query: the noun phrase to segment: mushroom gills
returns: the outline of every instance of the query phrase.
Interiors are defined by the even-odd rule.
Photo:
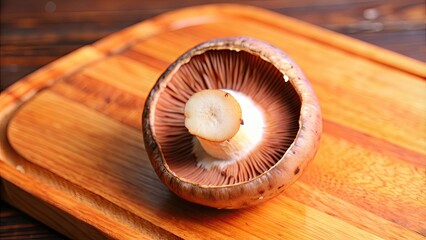
[[[195,94],[190,98],[185,106],[185,125],[188,129],[190,133],[194,135],[193,142],[194,147],[192,152],[196,155],[197,166],[209,170],[214,167],[221,169],[247,156],[262,140],[265,123],[263,113],[259,107],[249,97],[242,93],[228,89],[221,89],[219,90],[204,90]]]
[[[292,84],[284,81],[283,74],[270,62],[266,61],[260,57],[243,50],[238,52],[233,50],[209,50],[193,56],[189,62],[185,61],[171,77],[167,84],[162,84],[157,91],[157,100],[151,104],[153,116],[151,123],[156,142],[161,150],[162,156],[161,161],[172,174],[178,178],[204,186],[221,186],[238,184],[253,180],[267,172],[280,161],[293,142],[299,130],[299,121],[301,105],[300,98]],[[184,108],[190,97],[197,93],[207,89],[219,89],[223,91],[229,89],[236,93],[229,92],[237,101],[242,102],[238,97],[239,93],[247,96],[259,112],[263,114],[264,123],[261,140],[252,150],[237,160],[231,158],[224,160],[212,159],[201,146],[199,140],[191,134],[185,126]],[[251,134],[255,133],[250,126],[252,118],[261,114],[252,114],[247,117],[242,105],[242,118],[245,125],[239,125],[241,130],[246,126]],[[285,74],[291,76],[291,71]]]

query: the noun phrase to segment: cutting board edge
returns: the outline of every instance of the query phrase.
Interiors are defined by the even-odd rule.
[[[53,84],[58,80],[57,78],[64,74],[69,75],[100,59],[104,58],[131,46],[138,42],[148,38],[162,31],[169,30],[174,30],[193,24],[193,20],[185,24],[177,24],[177,27],[173,25],[173,21],[182,21],[183,17],[189,19],[208,14],[213,15],[234,15],[254,19],[261,22],[266,22],[280,28],[284,28],[297,34],[334,47],[353,54],[422,78],[426,78],[426,63],[411,58],[388,50],[317,26],[293,18],[256,7],[246,5],[234,4],[208,4],[184,8],[164,13],[126,28],[111,35],[103,38],[90,45],[84,46],[62,57],[16,82],[5,90],[0,97],[0,121],[2,121],[3,112],[13,105],[20,102],[24,102],[29,99],[40,90]],[[76,56],[85,53],[93,56],[85,61],[79,62],[70,68],[66,67],[72,64],[65,63],[71,60]],[[124,36],[131,44],[118,44],[117,41],[124,38],[116,36]],[[53,77],[45,78],[39,78],[43,75],[53,75]],[[283,21],[275,21],[278,17]]]
[[[109,54],[120,51],[129,47],[133,44],[144,39],[159,31],[171,31],[193,25],[197,22],[196,19],[203,21],[209,21],[207,16],[229,16],[240,17],[264,23],[279,28],[283,28],[296,34],[304,37],[341,50],[346,52],[372,61],[422,78],[426,78],[426,63],[369,43],[305,22],[298,19],[277,13],[261,8],[248,5],[222,3],[224,4],[209,4],[189,7],[171,11],[141,22],[127,28],[119,32],[124,35],[130,44],[113,45],[118,43],[118,40],[124,38],[114,34],[106,37],[94,43],[93,46],[102,52]],[[148,30],[148,34],[140,37],[141,29]],[[175,24],[178,20],[179,24]]]
[[[127,229],[128,234],[134,234],[131,238],[144,239],[160,239],[163,235],[171,239],[179,238],[172,233],[114,204],[104,199],[103,200],[113,206],[114,212],[108,211],[90,213],[94,216],[98,215],[100,219],[108,223],[103,225],[85,218],[85,214],[74,216],[75,212],[62,202],[56,199],[60,198],[72,202],[72,197],[56,189],[54,183],[69,184],[64,178],[55,175],[53,179],[50,175],[54,174],[42,167],[28,161],[21,156],[9,145],[7,134],[7,129],[9,122],[18,110],[39,93],[50,86],[84,68],[109,56],[90,45],[81,48],[61,58],[30,74],[6,89],[0,96],[0,175],[1,199],[32,216],[54,229],[71,237],[79,237],[84,236],[90,239],[109,238],[120,238],[119,233],[110,230],[104,226],[114,226],[117,222],[115,214],[123,215],[127,222],[123,223],[120,229]],[[65,228],[51,218],[52,213],[68,223]],[[54,199],[49,199],[45,194],[48,190],[56,190]],[[83,200],[78,203],[90,212],[90,203]],[[35,183],[42,183],[42,187],[31,188]],[[40,214],[40,209],[51,213],[51,215]],[[80,55],[86,55],[85,61],[80,61]],[[24,172],[27,168],[32,168],[33,172]],[[37,208],[28,208],[29,202]],[[82,189],[83,194],[88,190]],[[74,226],[71,231],[67,228]],[[137,233],[137,229],[142,230]],[[89,195],[94,193],[86,193]]]
[[[63,73],[71,74],[81,68],[108,56],[97,43],[87,46],[65,56],[23,79],[5,91],[0,98],[0,124],[6,125],[10,115],[24,103],[30,99],[40,91],[54,83],[63,77]],[[94,55],[90,59],[71,69],[63,69],[69,65],[63,66],[65,62],[71,59],[76,55],[80,53],[83,51],[93,52]],[[162,15],[158,17],[159,19],[164,18],[172,18],[173,14],[182,13],[185,11],[192,11],[198,8],[208,8],[213,5],[207,5],[209,6],[196,7],[180,10]],[[0,168],[4,171],[14,172],[20,174],[11,165],[6,168]],[[3,161],[6,165],[6,156],[0,149],[0,161]],[[15,185],[14,181],[15,177],[12,176],[6,183]],[[38,76],[46,73],[52,77],[40,79]],[[221,5],[228,9],[225,12],[237,6],[235,5]],[[367,49],[373,46],[373,49],[377,48],[381,51],[383,49],[364,43]],[[135,26],[139,29],[145,26],[143,22]],[[245,12],[249,9],[258,9],[253,7],[242,7],[247,9],[243,12]],[[344,39],[345,37],[335,33],[330,33]],[[404,57],[403,61],[414,61],[414,60]],[[423,74],[425,73],[413,71],[411,74]],[[106,41],[103,43],[108,43],[109,36],[105,39],[99,41]],[[402,56],[391,52],[389,54],[400,57]],[[261,11],[266,11],[262,14],[273,14],[264,10],[258,10]],[[318,30],[327,32],[327,30],[317,28]],[[128,31],[133,28],[131,27],[122,31]],[[146,23],[153,24],[155,25],[155,21]],[[350,38],[349,37],[350,41],[358,41]],[[279,17],[288,18],[277,14]],[[59,208],[60,212],[64,210]],[[155,34],[155,30],[151,33]],[[1,184],[4,184],[3,179]],[[293,19],[291,21],[298,21]],[[16,206],[22,209],[22,207]],[[43,202],[40,198],[39,200]]]
[[[49,226],[59,232],[63,233],[69,237],[85,236],[89,239],[98,239],[108,237],[106,235],[91,225],[88,224],[65,211],[33,195],[4,178],[0,179],[1,199],[6,202],[30,215],[32,217]],[[57,223],[58,218],[59,220],[74,224],[75,228],[63,227],[63,225]],[[49,212],[49,217],[44,213]],[[53,220],[52,216],[55,216]]]
[[[171,232],[116,205],[103,198],[99,199],[99,197],[89,191],[69,182],[61,177],[49,172],[49,171],[38,166],[23,159],[18,156],[16,160],[18,161],[15,167],[0,160],[0,168],[2,175],[0,181],[1,199],[32,216],[47,225],[71,238],[99,239],[108,238],[117,239],[121,238],[132,239],[172,239],[180,238]],[[72,194],[66,191],[64,186],[71,188],[74,193]],[[60,186],[64,189],[58,189],[54,186]],[[31,171],[24,171],[32,167]]]

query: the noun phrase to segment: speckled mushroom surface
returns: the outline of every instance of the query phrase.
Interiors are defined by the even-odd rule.
[[[152,164],[163,183],[179,196],[193,202],[217,208],[238,208],[250,206],[263,202],[277,195],[298,178],[317,151],[322,130],[321,115],[318,101],[310,85],[296,64],[280,50],[266,43],[245,37],[211,40],[194,47],[175,61],[160,77],[147,99],[143,115],[143,129],[146,148]],[[184,124],[184,112],[185,104],[192,95],[204,89],[227,89],[247,95],[262,113],[264,120],[262,139],[252,150],[243,157],[224,166],[207,168],[197,163],[200,157],[197,153],[198,145]]]

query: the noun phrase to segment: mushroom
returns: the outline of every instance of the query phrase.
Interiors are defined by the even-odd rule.
[[[298,179],[314,157],[319,146],[322,124],[321,113],[318,101],[309,83],[297,65],[279,49],[259,40],[245,37],[212,39],[191,49],[175,61],[160,77],[147,98],[143,115],[143,128],[145,147],[154,170],[165,185],[177,195],[189,201],[211,207],[232,209],[252,206],[266,201],[276,196]]]

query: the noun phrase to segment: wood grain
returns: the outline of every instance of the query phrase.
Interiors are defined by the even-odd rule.
[[[45,226],[41,226],[35,219],[28,219],[27,215],[21,212],[18,214],[16,214],[17,210],[10,205],[6,203],[2,203],[1,207],[0,222],[0,239],[34,239],[49,238],[62,239],[66,239],[60,234],[55,232],[51,229]],[[21,231],[17,231],[21,229]]]
[[[141,21],[174,9],[203,4],[225,2],[231,2],[250,5],[264,8],[308,22],[403,54],[424,61],[426,60],[426,53],[424,29],[424,16],[425,2],[420,0],[411,0],[403,1],[393,0],[389,1],[375,0],[328,0],[319,2],[311,0],[285,1],[276,0],[262,1],[251,0],[247,1],[239,0],[226,1],[218,0],[176,0],[172,1],[160,0],[154,2],[145,0],[107,1],[96,0],[89,3],[81,0],[76,0],[71,3],[65,0],[46,1],[42,0],[35,0],[24,4],[10,0],[2,0],[1,5],[1,34],[0,39],[2,44],[0,60],[2,65],[0,90],[4,90],[9,85],[39,68],[80,47],[94,42],[105,36]]]
[[[70,237],[98,238],[104,236],[115,238],[152,238],[226,239],[235,237],[255,239],[309,238],[322,239],[423,239],[426,234],[426,187],[425,183],[426,159],[426,106],[418,99],[426,99],[425,84],[426,68],[425,64],[340,35],[316,28],[308,24],[255,8],[229,5],[216,5],[178,11],[143,22],[82,49],[44,68],[15,85],[0,96],[1,162],[3,198],[9,201],[18,199],[16,205]],[[162,185],[153,171],[144,149],[140,123],[144,101],[152,85],[170,63],[189,48],[208,38],[247,35],[267,41],[286,51],[304,70],[319,98],[324,115],[324,135],[316,159],[299,181],[278,197],[260,206],[241,210],[221,211],[192,204],[178,198]],[[47,214],[27,206],[32,202]],[[61,218],[67,219],[60,226],[54,223]],[[88,231],[75,231],[77,227]]]

